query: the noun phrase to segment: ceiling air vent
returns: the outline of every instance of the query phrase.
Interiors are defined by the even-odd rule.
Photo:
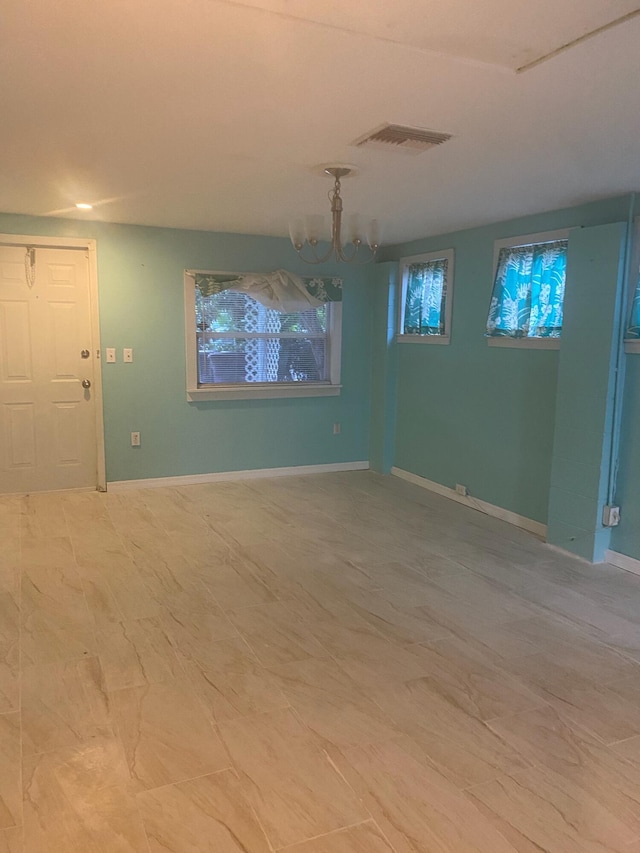
[[[386,123],[375,130],[356,140],[352,144],[357,147],[370,147],[382,150],[396,150],[411,154],[417,154],[443,143],[452,138],[450,134],[431,131],[425,129]]]

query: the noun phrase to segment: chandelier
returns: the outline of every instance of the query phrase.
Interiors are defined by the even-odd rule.
[[[327,195],[331,203],[331,239],[329,249],[322,255],[318,257],[317,248],[320,242],[323,220],[323,216],[307,216],[305,221],[297,220],[290,226],[291,242],[303,261],[312,264],[320,264],[332,259],[348,263],[374,261],[379,245],[379,232],[377,220],[370,220],[364,234],[361,229],[357,215],[350,217],[349,235],[346,247],[343,242],[342,229],[343,201],[341,195],[341,179],[349,175],[354,169],[346,166],[328,166],[323,169],[325,174],[334,178],[334,187]]]

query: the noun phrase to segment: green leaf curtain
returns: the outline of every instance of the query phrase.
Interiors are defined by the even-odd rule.
[[[311,296],[320,302],[342,301],[342,286],[343,282],[342,278],[301,277],[307,291]],[[211,296],[229,289],[234,289],[234,285],[240,284],[243,278],[242,274],[195,273],[194,276],[196,285],[203,297]]]
[[[563,310],[568,242],[564,240],[506,248],[500,251],[487,325],[486,335],[490,337],[535,338],[560,337],[563,321]]]
[[[448,263],[446,258],[408,265],[403,334],[432,335],[445,335],[445,311]]]

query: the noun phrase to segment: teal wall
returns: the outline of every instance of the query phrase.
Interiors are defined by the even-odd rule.
[[[287,239],[141,227],[0,214],[0,233],[68,237],[91,237],[97,240],[101,344],[118,349],[118,363],[103,366],[106,459],[108,481],[250,469],[368,460],[369,450],[370,376],[370,315],[365,268],[322,266],[323,275],[340,274],[344,280],[343,308],[342,393],[337,397],[188,403],[186,396],[183,288],[184,268],[269,271],[282,267],[308,276],[312,268],[299,261]],[[121,363],[122,347],[134,347],[134,364]],[[141,431],[142,447],[130,448],[130,431]],[[333,436],[333,422],[341,422],[341,434]]]
[[[396,348],[394,343],[397,290],[396,276],[397,264],[390,262],[377,264],[372,270],[369,281],[370,295],[372,306],[372,338],[378,343],[372,350],[371,436],[369,457],[371,468],[381,473],[388,474],[394,464],[395,446],[395,415],[397,375]]]
[[[623,197],[385,248],[375,267],[323,267],[321,273],[344,277],[342,368],[344,388],[340,397],[188,403],[185,391],[183,269],[271,270],[282,267],[308,275],[310,268],[297,261],[287,240],[0,214],[0,232],[63,237],[92,237],[97,240],[102,346],[117,347],[119,362],[103,366],[107,473],[110,481],[258,468],[370,460],[373,468],[386,472],[394,465],[450,487],[463,482],[476,497],[546,524],[550,490],[569,478],[561,453],[552,469],[560,352],[489,348],[483,335],[492,282],[493,248],[496,239],[569,227],[587,227],[626,221],[630,198]],[[394,343],[397,260],[402,256],[445,248],[456,249],[452,336],[449,347]],[[640,560],[640,355],[628,355],[616,501],[622,505],[622,524],[612,532],[611,547]],[[142,448],[130,448],[128,436],[133,429],[142,432]],[[123,365],[120,351],[126,346],[134,347],[134,364]],[[339,420],[342,434],[334,436],[331,425]]]
[[[603,510],[608,498],[615,380],[621,329],[621,304],[627,245],[627,222],[621,222],[572,230],[569,238],[566,293],[564,303],[564,318],[559,365],[547,541],[593,562],[603,561],[610,544],[611,529],[602,526]]]
[[[383,252],[382,260],[396,260],[409,254],[455,248],[452,336],[450,346],[397,344],[397,385],[395,466],[450,487],[462,482],[475,497],[540,522],[547,523],[554,432],[559,351],[491,348],[483,336],[492,285],[494,240],[576,226],[591,226],[627,220],[628,197],[622,197],[389,247]],[[378,335],[375,346],[382,345]]]
[[[617,481],[616,500],[621,506],[621,525],[612,531],[611,549],[640,560],[640,353],[628,354],[626,361],[626,374],[624,407],[621,437],[621,449]]]

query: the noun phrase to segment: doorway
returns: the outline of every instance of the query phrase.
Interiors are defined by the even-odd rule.
[[[0,494],[7,494],[74,489],[105,489],[105,481],[95,241],[0,235]]]

